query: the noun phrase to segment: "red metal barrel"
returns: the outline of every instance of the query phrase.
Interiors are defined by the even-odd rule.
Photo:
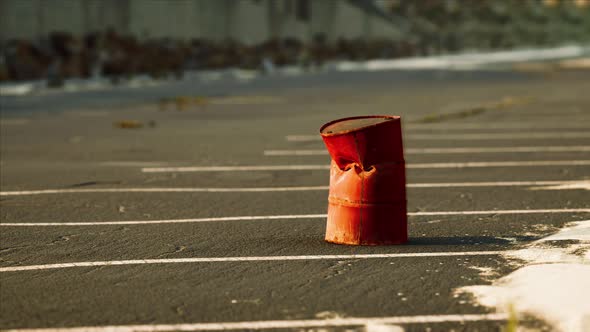
[[[326,236],[326,241],[336,243],[358,245],[375,245],[398,244],[407,242],[407,218],[406,211],[405,166],[401,130],[401,120],[399,116],[360,116],[336,120],[323,125],[319,131],[332,159],[330,173],[329,203]]]

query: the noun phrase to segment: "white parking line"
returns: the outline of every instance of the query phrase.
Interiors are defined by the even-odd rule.
[[[482,147],[440,148],[409,148],[404,151],[407,154],[444,154],[489,153],[505,153],[542,152],[590,152],[590,146],[529,146],[525,147]],[[327,150],[323,149],[309,149],[305,150],[264,150],[264,156],[299,156],[328,155]]]
[[[428,315],[406,316],[378,317],[355,317],[324,319],[294,320],[245,321],[237,322],[193,323],[169,324],[135,325],[103,326],[96,326],[48,328],[19,329],[3,330],[3,332],[138,332],[136,331],[149,332],[193,331],[249,330],[310,328],[327,327],[362,326],[370,324],[413,324],[436,323],[459,322],[503,321],[508,319],[508,315],[503,313],[489,314],[451,315]]]
[[[303,186],[301,187],[253,187],[231,188],[184,188],[182,187],[172,188],[89,188],[29,190],[17,191],[8,191],[0,192],[0,196],[15,196],[34,195],[57,194],[100,193],[230,193],[253,192],[287,192],[310,191],[325,191],[329,189],[329,186]],[[581,180],[572,180],[570,181],[510,181],[488,182],[469,182],[447,183],[411,183],[406,185],[407,188],[438,188],[461,187],[486,187],[539,186],[554,186],[558,189],[575,189],[581,186],[588,186],[587,181]]]
[[[192,263],[238,262],[283,261],[335,260],[360,259],[407,258],[435,257],[470,256],[482,256],[501,255],[506,253],[506,251],[473,251],[469,252],[425,252],[403,253],[369,254],[327,255],[308,255],[286,256],[249,256],[227,257],[200,257],[184,258],[150,259],[123,260],[115,261],[98,261],[78,262],[51,264],[0,267],[0,272],[15,272],[35,270],[47,270],[78,267],[120,266],[129,265],[142,265]]]
[[[452,134],[409,134],[404,136],[404,138],[410,141],[417,140],[502,140],[525,139],[562,139],[585,138],[590,138],[590,132],[570,132],[564,131],[562,132],[532,132],[526,133],[522,132],[512,133],[474,133]],[[322,141],[321,137],[318,133],[317,135],[287,135],[286,137],[287,141],[295,142],[318,141]]]
[[[40,190],[18,191],[10,191],[0,192],[0,196],[14,196],[29,195],[52,194],[88,193],[174,193],[217,193],[215,192],[226,193],[253,192],[280,192],[303,191],[309,191],[328,190],[329,186],[304,186],[302,187],[260,187],[238,188],[103,188],[69,189],[54,189]],[[540,185],[560,185],[568,183],[561,181],[549,181]]]
[[[176,172],[213,172],[236,171],[274,171],[297,170],[326,170],[330,168],[330,165],[273,165],[251,166],[199,166],[177,167],[154,167],[142,168],[141,171],[145,173]]]
[[[526,210],[498,210],[476,211],[444,211],[422,212],[409,212],[408,215],[411,216],[426,216],[449,215],[471,215],[494,214],[494,215],[501,214],[520,214],[557,213],[590,213],[590,208],[581,208],[577,209],[548,209]]]
[[[590,190],[590,180],[586,180],[588,181],[577,181],[572,183],[556,185],[551,185],[540,187],[534,187],[529,189],[534,190]]]
[[[266,150],[262,153],[266,156],[304,156],[317,155],[321,155],[325,156],[328,155],[327,150],[323,149],[307,149],[305,150]],[[407,149],[406,149],[405,153],[408,153]]]
[[[515,167],[538,166],[577,166],[590,165],[590,160],[550,160],[548,161],[511,161],[489,162],[468,162],[446,163],[423,163],[407,164],[406,168],[426,169],[433,168],[468,168],[491,167]]]
[[[584,180],[574,180],[570,181],[511,181],[489,182],[468,182],[446,183],[421,183],[407,184],[407,188],[438,188],[461,187],[500,187],[523,186],[529,186],[533,187],[538,186],[549,186],[553,185],[557,186],[580,185],[578,184]]]
[[[123,221],[87,222],[42,222],[20,223],[0,223],[0,226],[7,227],[64,226],[91,226],[114,225],[125,225],[158,224],[191,223],[232,221],[273,220],[306,219],[323,219],[328,216],[325,214],[309,214],[305,215],[282,215],[250,216],[219,217],[205,218],[177,219],[149,220]],[[548,209],[526,210],[495,210],[473,211],[436,211],[408,212],[407,216],[440,216],[463,215],[492,215],[515,214],[572,213],[590,213],[590,208],[578,208],[576,209]]]
[[[105,161],[100,163],[100,165],[105,166],[110,166],[131,167],[148,167],[153,166],[151,167],[162,166],[168,164],[168,162],[158,162],[136,161]]]
[[[512,122],[475,123],[425,123],[421,124],[415,123],[408,123],[402,124],[403,127],[414,130],[501,130],[506,129],[510,130],[517,129],[527,130],[544,129],[586,129],[590,127],[590,123],[582,121],[578,122],[571,122],[567,123],[561,122],[536,122],[532,123]]]
[[[480,133],[474,134],[425,134],[421,135],[417,134],[410,135],[406,138],[411,141],[414,140],[459,140],[509,140],[524,139],[522,140],[531,139],[565,139],[586,138],[590,138],[590,132],[569,132],[566,131],[562,132],[558,132],[552,133],[548,132],[544,133],[494,133],[484,134]]]
[[[244,171],[294,171],[317,170],[326,170],[330,169],[330,165],[326,164],[304,165],[264,165],[242,166],[198,166],[176,167],[152,167],[142,168],[141,171],[145,173],[184,172],[221,172]],[[490,162],[467,162],[445,163],[414,163],[406,164],[406,168],[411,169],[431,169],[454,168],[468,168],[491,167],[514,167],[537,166],[575,166],[590,165],[590,160],[551,160],[547,161],[512,161]]]
[[[0,118],[0,125],[22,125],[26,124],[30,122],[30,119],[22,118]]]
[[[287,215],[253,216],[216,217],[208,218],[175,219],[157,220],[124,221],[87,222],[53,222],[31,223],[0,223],[0,226],[5,226],[9,227],[16,226],[66,226],[86,226],[109,225],[127,225],[150,224],[161,224],[184,223],[218,222],[227,221],[256,220],[268,220],[291,219],[311,219],[326,218],[326,214],[309,214],[307,215]]]

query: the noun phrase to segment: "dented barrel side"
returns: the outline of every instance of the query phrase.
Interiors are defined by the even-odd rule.
[[[400,117],[394,116],[370,116],[346,118],[330,122],[321,127],[320,132],[331,157],[329,201],[326,234],[326,241],[335,243],[357,245],[375,245],[398,244],[407,242],[406,185]]]

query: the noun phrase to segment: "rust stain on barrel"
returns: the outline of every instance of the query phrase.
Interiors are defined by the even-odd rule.
[[[399,244],[407,242],[407,228],[405,178],[405,166],[402,143],[400,118],[393,116],[366,116],[341,119],[327,123],[320,129],[320,133],[332,158],[332,164],[330,174],[330,191],[328,199],[328,216],[326,232],[326,241],[340,244],[367,245]]]

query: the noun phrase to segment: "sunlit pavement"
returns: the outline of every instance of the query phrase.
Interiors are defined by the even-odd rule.
[[[300,330],[334,330],[383,328],[398,325],[408,331],[440,330],[493,331],[506,325],[512,313],[481,304],[462,287],[491,284],[528,264],[512,254],[536,247],[539,240],[575,222],[590,219],[588,184],[590,177],[590,83],[587,72],[560,71],[536,73],[447,71],[389,71],[373,72],[328,73],[286,78],[262,78],[246,83],[220,81],[206,85],[177,84],[126,91],[100,91],[34,97],[9,101],[11,111],[1,113],[0,329],[96,327],[98,332],[117,326],[118,331],[295,329]],[[341,246],[324,242],[329,160],[319,137],[318,128],[330,119],[363,114],[402,115],[408,178],[409,244],[400,246],[366,247]],[[587,240],[575,236],[548,242],[549,249],[569,248],[587,268]],[[572,315],[549,317],[522,316],[518,324],[534,328],[546,326],[545,321],[568,323]]]

